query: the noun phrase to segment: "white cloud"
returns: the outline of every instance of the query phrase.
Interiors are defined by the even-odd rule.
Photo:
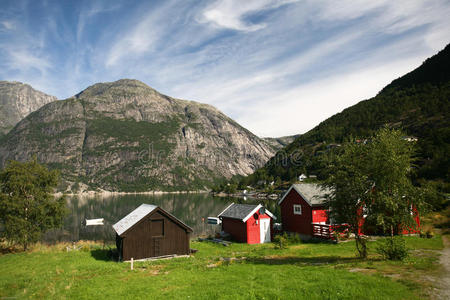
[[[16,26],[14,22],[13,21],[3,20],[5,21],[1,21],[0,23],[3,27],[5,29],[9,31],[12,30],[14,30]]]
[[[77,38],[77,42],[80,42],[85,29],[86,24],[95,17],[100,14],[105,13],[112,12],[117,10],[121,8],[121,5],[119,4],[114,5],[110,3],[105,4],[99,1],[95,1],[93,2],[89,2],[89,7],[82,7],[78,16],[77,29],[76,34]]]
[[[201,17],[197,20],[201,22],[209,22],[219,27],[242,31],[253,32],[264,28],[268,25],[264,23],[256,24],[252,24],[243,20],[246,15],[262,10],[273,9],[289,3],[297,2],[297,0],[254,0],[248,0],[244,1],[240,0],[220,0],[215,2],[204,10]]]
[[[418,58],[409,58],[404,60],[393,62],[381,66],[373,65],[344,74],[340,74],[335,76],[297,87],[266,100],[260,105],[254,107],[249,111],[243,110],[237,121],[246,126],[250,130],[259,136],[279,136],[303,133],[311,129],[327,118],[360,101],[375,96],[378,91],[395,78],[400,76],[411,70],[411,66],[416,62]]]
[[[116,80],[120,78],[136,78],[171,96],[211,103],[258,135],[273,136],[301,133],[316,125],[325,118],[360,100],[374,96],[385,84],[418,66],[425,59],[445,46],[450,35],[450,7],[447,0],[432,1],[326,1],[305,0],[301,1],[237,0],[197,1],[166,0],[133,4],[124,1],[120,10],[114,8],[106,1],[88,2],[87,6],[76,7],[73,18],[67,17],[72,12],[65,12],[63,6],[42,12],[51,21],[33,29],[27,13],[7,19],[20,34],[8,35],[7,26],[0,21],[0,78],[8,80],[13,79],[30,83],[62,98],[68,97],[93,83]]]
[[[163,37],[167,29],[162,24],[169,27],[170,21],[169,16],[176,11],[174,6],[177,2],[166,0],[164,4],[156,9],[143,7],[143,11],[138,11],[139,15],[134,17],[139,19],[138,22],[133,22],[121,32],[118,33],[108,54],[105,63],[105,67],[111,67],[115,65],[121,60],[127,57],[135,57],[145,53],[149,54],[154,49],[161,37]]]
[[[48,59],[38,56],[26,50],[22,49],[23,50],[13,50],[9,52],[10,60],[8,64],[11,69],[20,70],[27,70],[34,69],[38,70],[42,73],[45,73],[51,66]]]

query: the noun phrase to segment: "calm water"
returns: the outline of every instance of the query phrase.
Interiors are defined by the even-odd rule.
[[[119,195],[106,197],[102,196],[86,197],[71,197],[67,199],[67,204],[69,212],[62,229],[54,230],[47,233],[44,237],[44,241],[51,243],[61,241],[96,240],[115,241],[115,233],[111,226],[143,203],[157,205],[172,214],[191,227],[194,231],[191,237],[214,234],[218,230],[220,230],[220,226],[207,224],[207,216],[216,216],[232,202],[247,203],[263,203],[263,201],[225,198],[213,197],[208,194],[165,194],[163,195]],[[94,219],[97,218],[105,218],[105,226],[84,226],[82,222],[86,219]],[[273,212],[275,207],[273,200],[272,203],[266,203],[267,207]]]

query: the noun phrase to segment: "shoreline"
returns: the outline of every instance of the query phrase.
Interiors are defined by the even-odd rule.
[[[67,196],[72,197],[79,196],[77,197],[96,196],[107,196],[128,195],[152,195],[175,194],[188,194],[192,193],[193,194],[208,193],[210,192],[206,190],[194,191],[156,191],[134,192],[128,192],[108,191],[102,190],[100,191],[85,191],[77,193],[66,193],[60,192],[54,193],[52,194],[56,197]]]

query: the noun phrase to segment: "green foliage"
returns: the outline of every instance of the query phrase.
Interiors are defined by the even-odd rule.
[[[58,183],[58,172],[49,170],[43,166],[37,163],[36,158],[32,160],[24,163],[12,161],[0,173],[0,223],[4,230],[1,235],[9,241],[22,245],[25,251],[30,243],[37,242],[43,233],[49,229],[57,227],[61,225],[65,214],[65,203],[64,198],[55,199],[52,194]]]
[[[411,227],[415,227],[414,215],[412,211],[413,207],[423,213],[425,209],[423,202],[423,190],[412,185],[411,178],[412,166],[414,151],[413,144],[402,139],[403,134],[401,131],[384,128],[377,132],[373,139],[367,146],[367,156],[361,159],[363,171],[373,188],[372,193],[366,193],[364,201],[366,210],[368,215],[367,222],[381,226],[384,232],[395,233],[399,225]]]
[[[278,249],[284,249],[288,247],[288,245],[293,245],[297,244],[302,243],[302,241],[299,235],[294,233],[289,234],[285,232],[283,234],[275,236],[273,241],[275,245]]]
[[[361,258],[367,255],[366,243],[358,234],[360,227],[360,219],[363,214],[367,215],[363,226],[373,225],[382,233],[394,234],[402,226],[414,227],[415,223],[412,207],[423,212],[423,203],[422,190],[413,186],[410,179],[413,151],[412,144],[402,139],[403,135],[401,131],[384,128],[377,132],[373,138],[366,144],[353,142],[346,143],[342,148],[342,154],[337,156],[331,169],[331,174],[324,186],[331,188],[328,204],[330,209],[329,216],[337,224],[347,223],[351,231],[355,234],[356,246]]]
[[[376,249],[379,254],[383,256],[384,259],[393,260],[403,260],[408,257],[408,248],[407,250],[405,239],[401,237],[397,236],[395,237],[391,237],[380,240]]]
[[[287,240],[283,235],[276,235],[273,240],[273,242],[275,245],[277,249],[283,249],[287,248],[288,241]]]
[[[362,140],[371,136],[379,129],[387,125],[394,128],[402,128],[407,135],[418,137],[417,145],[416,162],[414,178],[445,182],[450,182],[450,117],[450,78],[447,66],[450,58],[450,45],[442,51],[426,61],[423,65],[412,72],[394,81],[373,98],[359,103],[327,119],[308,132],[300,136],[292,143],[280,151],[261,169],[252,174],[249,181],[254,184],[263,176],[271,175],[288,181],[302,173],[316,174],[320,180],[327,179],[329,175],[328,171],[334,155],[340,152],[339,144],[358,136]],[[439,192],[450,193],[449,185],[440,187]]]
[[[225,185],[225,186],[223,191],[228,194],[232,194],[236,193],[237,189],[237,185],[233,183],[232,183]]]

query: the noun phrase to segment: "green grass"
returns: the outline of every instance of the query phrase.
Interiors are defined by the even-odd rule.
[[[96,245],[85,246],[79,251],[65,252],[62,246],[47,247],[43,246],[28,253],[5,254],[0,256],[0,299],[8,297],[27,298],[51,298],[90,299],[94,298],[131,299],[288,299],[418,299],[426,296],[424,289],[431,288],[429,284],[420,280],[420,275],[433,274],[437,269],[435,262],[437,255],[422,256],[421,249],[442,249],[442,242],[439,236],[430,240],[408,237],[408,246],[414,249],[412,256],[404,262],[388,262],[380,260],[373,252],[368,260],[360,260],[355,257],[353,242],[334,244],[296,244],[282,250],[276,249],[273,244],[253,245],[234,243],[228,247],[206,242],[192,242],[191,247],[200,251],[188,258],[135,263],[135,269],[131,271],[129,263],[118,263],[110,260],[107,251]]]

